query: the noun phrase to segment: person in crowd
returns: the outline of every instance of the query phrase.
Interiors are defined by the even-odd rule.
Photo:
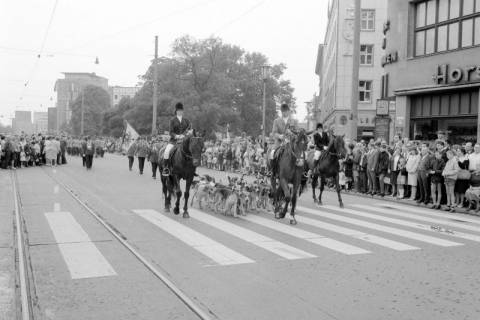
[[[431,162],[431,157],[430,152],[426,144],[422,144],[421,149],[421,157],[419,162],[417,172],[418,176],[418,185],[420,193],[420,196],[416,203],[423,203],[426,205],[430,202],[430,187],[428,179],[428,171],[430,170]]]
[[[399,145],[394,151],[394,152],[391,158],[390,167],[390,177],[392,188],[392,196],[395,197],[397,196],[397,178],[399,174],[400,170],[399,163],[402,158],[401,149]]]
[[[367,163],[368,165],[366,149],[365,145],[361,144],[359,148],[360,152],[359,169],[359,192],[364,193],[368,192],[368,187],[367,168]]]
[[[458,172],[454,190],[455,196],[455,202],[458,207],[464,208],[465,206],[464,201],[465,197],[465,193],[469,186],[469,182],[471,175],[469,171],[469,160],[467,157],[465,148],[457,148],[457,156],[456,158],[458,162],[459,172]]]
[[[60,164],[67,164],[66,156],[67,148],[67,141],[65,137],[66,136],[63,136],[60,141]]]
[[[44,151],[47,164],[47,165],[52,166],[56,166],[57,155],[58,155],[59,150],[57,149],[57,145],[52,137],[48,137],[45,143],[45,147]]]
[[[410,186],[410,200],[416,200],[418,177],[418,166],[421,160],[421,156],[418,152],[417,147],[411,147],[411,148],[408,154],[406,165],[406,170],[408,175],[407,178],[408,185]]]
[[[445,163],[442,157],[442,153],[440,150],[436,150],[434,154],[434,158],[432,158],[431,163],[431,169],[429,172],[431,184],[431,192],[433,203],[431,208],[436,209],[441,209],[441,204],[442,192],[441,192],[443,181],[442,175],[445,167]]]
[[[390,169],[390,156],[387,150],[387,145],[386,143],[382,143],[380,147],[380,151],[378,155],[378,161],[375,172],[378,177],[380,186],[380,197],[384,197],[386,192],[385,187],[385,179]]]
[[[137,142],[139,141],[140,137],[136,139],[138,140],[134,142],[128,147],[127,153],[128,161],[129,171],[132,171],[132,169],[134,162],[135,152],[136,154]]]
[[[87,136],[86,138],[85,136],[84,142],[82,145],[82,152],[85,158],[85,164],[86,170],[91,170],[93,162],[93,158],[96,152],[95,145],[93,141],[90,137],[91,136]]]
[[[159,160],[159,153],[161,149],[162,145],[161,144],[157,138],[153,138],[149,150],[148,160],[150,161],[152,169],[152,179],[156,179],[157,168],[160,168],[158,158]]]
[[[368,194],[373,195],[371,196],[378,194],[378,188],[376,172],[377,170],[379,155],[380,142],[379,142],[369,144],[369,150],[367,154],[367,167],[368,183],[368,187],[369,191]]]
[[[145,159],[148,155],[149,151],[149,146],[145,139],[145,137],[139,137],[139,138],[135,151],[135,156],[136,154],[138,160],[139,170],[140,175],[144,175],[143,174]]]
[[[405,157],[401,154],[397,164],[398,172],[396,179],[397,200],[398,199],[404,199],[405,197],[405,187],[407,179],[406,161]]]
[[[459,162],[452,150],[447,150],[446,155],[448,160],[444,167],[443,173],[442,174],[444,178],[445,182],[446,192],[447,198],[446,209],[453,210],[455,206],[455,186],[459,171],[460,171]]]
[[[353,182],[353,159],[354,157],[353,152],[354,146],[353,144],[349,144],[347,149],[347,153],[346,158],[344,162],[344,169],[346,180],[346,190],[352,190]]]

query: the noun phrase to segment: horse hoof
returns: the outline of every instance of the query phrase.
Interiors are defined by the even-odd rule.
[[[322,206],[324,204],[320,201],[318,201],[317,204],[318,206]]]
[[[183,214],[183,218],[189,218],[190,217],[188,213],[189,212],[184,212]]]
[[[178,215],[180,212],[179,208],[174,208],[174,209],[173,211],[175,215]]]
[[[293,225],[297,225],[297,223],[296,219],[290,219],[290,224]]]
[[[314,198],[314,204],[317,204],[318,202],[318,200]]]
[[[344,208],[344,205],[342,201],[339,205],[341,207],[339,208]]]
[[[164,211],[166,213],[170,213],[170,208],[165,208]]]

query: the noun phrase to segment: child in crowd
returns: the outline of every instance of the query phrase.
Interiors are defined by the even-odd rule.
[[[442,174],[445,179],[446,192],[447,198],[447,208],[451,208],[453,210],[455,198],[454,187],[455,189],[455,183],[457,179],[457,175],[460,169],[456,158],[451,150],[448,150],[446,153],[448,160],[446,164]]]
[[[431,193],[433,202],[432,209],[440,209],[442,183],[443,181],[442,174],[445,167],[445,163],[442,157],[442,153],[438,150],[434,152],[435,157],[432,161],[431,166],[431,171],[429,172],[431,176]]]
[[[407,174],[406,165],[406,161],[404,157],[400,157],[398,161],[398,175],[396,180],[397,186],[397,199],[403,199],[405,195],[404,185],[406,184]]]

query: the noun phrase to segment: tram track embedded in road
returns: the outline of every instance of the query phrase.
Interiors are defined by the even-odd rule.
[[[85,202],[78,195],[73,189],[69,187],[47,172],[46,168],[43,168],[44,173],[49,177],[64,190],[82,207],[101,225],[111,234],[140,262],[157,278],[197,316],[200,320],[208,320],[219,319],[210,309],[206,312],[184,292],[171,280],[142,255],[128,242],[126,237],[114,226],[105,219]]]

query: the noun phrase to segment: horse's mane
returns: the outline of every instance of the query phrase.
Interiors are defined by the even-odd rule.
[[[343,140],[342,136],[334,136],[334,138],[330,140],[329,144],[327,148],[327,151],[335,154],[339,152],[337,143],[338,144],[343,142]]]

